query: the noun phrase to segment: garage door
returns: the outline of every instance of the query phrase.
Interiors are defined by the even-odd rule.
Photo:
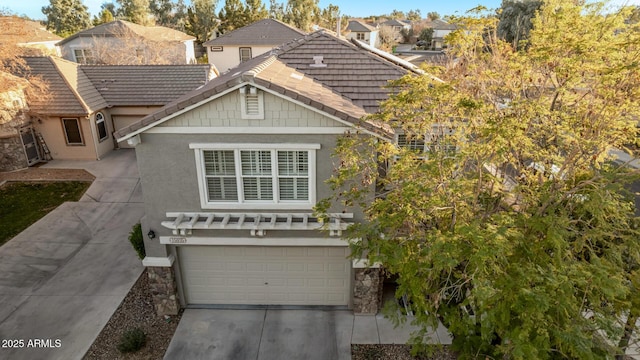
[[[266,305],[347,305],[350,297],[351,265],[346,258],[349,252],[348,247],[264,247],[242,246],[184,246],[178,248],[178,253],[184,292],[187,304],[243,304]]]

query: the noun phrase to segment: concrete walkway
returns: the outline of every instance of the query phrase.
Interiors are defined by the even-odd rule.
[[[0,317],[0,339],[14,339],[13,346],[0,348],[0,359],[81,359],[144,269],[127,239],[132,226],[143,216],[143,207],[134,150],[116,150],[100,161],[52,161],[44,166],[54,168],[84,168],[97,178],[80,201],[64,203],[0,248]]]
[[[264,360],[297,359],[321,360],[330,359],[351,359],[351,344],[405,344],[414,328],[407,324],[395,329],[392,323],[381,315],[355,315],[349,310],[230,310],[208,309],[186,309],[165,355],[165,359],[217,359],[232,360],[251,359]],[[430,336],[432,343],[450,344],[451,340],[445,328],[440,326]]]

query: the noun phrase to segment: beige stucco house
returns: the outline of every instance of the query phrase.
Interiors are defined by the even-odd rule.
[[[303,37],[305,33],[288,25],[273,19],[263,19],[241,28],[235,30],[203,43],[207,50],[208,59],[210,64],[214,66],[221,72],[225,72],[252,58],[263,54],[270,51],[278,46]]]
[[[209,65],[133,65],[123,66],[105,65],[99,66],[82,65],[56,57],[25,57],[31,75],[38,75],[47,83],[50,95],[48,99],[32,98],[28,104],[31,123],[36,133],[42,135],[41,152],[42,159],[99,159],[106,153],[118,147],[127,145],[115,142],[112,132],[127,126],[182,95],[207,83],[212,77]]]
[[[144,26],[121,20],[116,20],[74,34],[57,43],[62,57],[67,60],[83,64],[191,64],[196,62],[194,48],[194,37],[173,29],[160,26]]]

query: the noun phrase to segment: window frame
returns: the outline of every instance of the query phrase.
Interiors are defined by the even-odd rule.
[[[366,34],[362,32],[356,32],[356,40],[362,41],[366,41]]]
[[[102,112],[98,112],[95,116],[96,133],[98,137],[99,142],[103,142],[109,138],[108,125],[107,127],[106,119],[103,113]],[[101,137],[101,124],[104,129],[104,132],[105,136]],[[101,119],[98,118],[100,117]]]
[[[252,59],[252,48],[250,47],[239,47],[239,57],[240,63],[242,63],[248,61]],[[243,50],[248,50],[248,55],[249,57],[243,60]]]
[[[76,63],[81,64],[87,65],[96,64],[96,59],[92,49],[88,47],[75,47],[71,49],[72,51],[73,57]],[[80,57],[76,52],[77,51],[81,52],[81,53]],[[88,59],[92,59],[92,61],[90,62],[86,60]],[[82,61],[79,60],[82,59]]]
[[[432,124],[432,130],[418,138],[413,138],[409,141],[406,141],[404,145],[400,145],[400,137],[406,134],[400,129],[396,130],[395,139],[395,143],[399,148],[406,149],[422,154],[419,158],[428,158],[428,154],[433,152],[432,148],[440,148],[437,150],[444,152],[446,157],[451,157],[458,150],[457,146],[447,144],[443,140],[449,137],[453,137],[456,129],[452,126],[447,124]],[[454,146],[456,148],[450,148]]]
[[[82,127],[79,118],[61,118],[62,129],[65,137],[66,145],[71,146],[83,146],[85,145],[84,138],[82,131]],[[75,121],[80,139],[80,142],[71,142],[69,139],[69,135],[66,124],[68,120],[72,120]]]
[[[189,148],[194,150],[200,200],[202,209],[276,209],[311,210],[316,203],[316,152],[321,148],[320,144],[190,144]],[[207,186],[207,177],[205,173],[204,151],[233,151],[238,201],[209,201],[209,190]],[[272,192],[272,200],[245,200],[243,180],[246,175],[241,174],[241,151],[270,151],[271,166]],[[288,175],[280,175],[278,167],[278,151],[307,151],[308,173],[307,200],[280,200],[280,179],[292,177]]]

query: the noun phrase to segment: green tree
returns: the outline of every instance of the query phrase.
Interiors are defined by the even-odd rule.
[[[270,18],[280,21],[284,21],[285,19],[285,12],[284,5],[277,0],[270,0],[269,15]]]
[[[83,4],[81,0],[50,0],[50,5],[42,8],[42,13],[47,17],[46,24],[46,28],[51,31],[60,36],[65,37],[91,27],[91,20],[88,12],[88,8]]]
[[[119,6],[118,10],[117,17],[140,25],[149,26],[154,25],[155,21],[153,16],[150,12],[150,4],[149,0],[117,0]]]
[[[428,19],[433,21],[434,20],[442,18],[438,12],[430,12],[426,14]]]
[[[114,15],[109,9],[104,7],[104,3],[101,7],[102,8],[99,14],[93,18],[92,22],[94,26],[98,26],[98,25],[114,21]]]
[[[526,41],[529,37],[529,33],[532,27],[532,20],[542,4],[542,0],[503,0],[500,8],[498,12],[499,23],[497,29],[499,37],[515,46],[520,46],[520,41]]]
[[[246,0],[246,6],[245,8],[247,25],[259,20],[269,18],[269,12],[264,5],[261,0]]]
[[[404,12],[394,9],[388,16],[389,18],[394,19],[405,19],[406,17],[404,13]]]
[[[414,10],[410,10],[406,15],[406,20],[415,21],[421,20],[422,18],[420,9],[416,9]]]
[[[304,31],[310,31],[314,20],[320,12],[318,5],[318,0],[288,0],[285,15],[285,21],[295,27]]]
[[[370,262],[380,262],[388,272],[398,276],[397,296],[406,295],[422,330],[414,335],[414,344],[421,345],[429,328],[441,321],[453,336],[453,346],[461,358],[518,359],[581,359],[612,358],[632,330],[640,306],[637,269],[640,259],[639,232],[633,197],[625,191],[625,184],[638,178],[638,169],[611,162],[610,148],[623,149],[637,137],[636,123],[640,115],[640,71],[637,57],[640,50],[640,33],[625,21],[631,9],[608,13],[602,3],[547,0],[534,20],[528,49],[518,50],[496,37],[497,19],[485,16],[457,19],[460,29],[451,36],[452,65],[433,70],[442,81],[432,76],[408,76],[394,83],[392,95],[382,106],[380,115],[372,118],[401,131],[403,147],[352,132],[340,140],[336,149],[339,167],[330,184],[336,191],[333,201],[322,201],[316,210],[335,212],[361,205],[368,220],[349,229],[354,257],[367,256]],[[383,178],[376,179],[381,164],[390,164]],[[629,314],[628,327],[620,321]]]
[[[154,17],[156,25],[162,26],[171,27],[173,19],[174,3],[170,0],[150,0],[149,5],[149,11]]]
[[[201,44],[204,42],[209,40],[218,27],[219,21],[215,16],[215,9],[217,5],[217,0],[193,0],[191,5],[187,11],[187,15],[188,19],[185,25],[185,29],[187,33],[197,38],[197,42]]]
[[[248,24],[247,19],[247,14],[244,4],[239,0],[225,0],[225,4],[219,13],[220,24],[219,28],[220,32],[225,33],[236,29],[244,26]]]
[[[333,4],[329,4],[326,8],[322,9],[320,14],[319,25],[329,30],[336,31],[339,17],[340,19],[340,10],[338,6]]]
[[[418,39],[426,44],[426,46],[431,47],[431,45],[433,38],[434,29],[432,28],[423,28],[418,37]]]

